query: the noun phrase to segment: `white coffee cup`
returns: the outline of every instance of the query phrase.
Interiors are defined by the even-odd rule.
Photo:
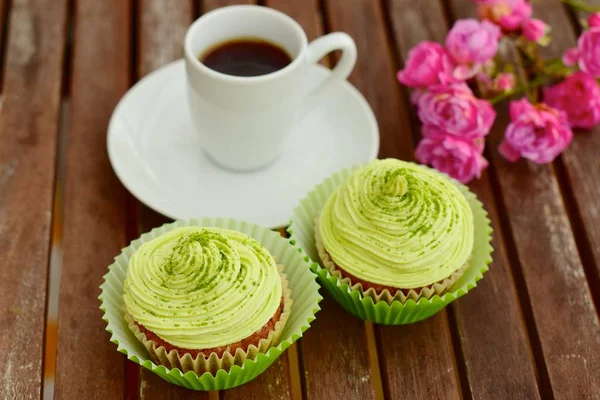
[[[356,63],[356,46],[351,37],[344,33],[331,33],[308,44],[306,35],[298,23],[288,16],[275,10],[259,6],[230,6],[209,12],[194,22],[187,31],[184,46],[188,87],[188,101],[192,119],[200,137],[202,147],[217,164],[228,169],[243,171],[259,169],[273,162],[280,153],[288,135],[299,121],[317,102],[324,90],[333,83],[347,78]],[[229,40],[248,37],[259,38],[281,46],[292,58],[292,62],[284,68],[269,74],[251,77],[241,77],[224,74],[211,69],[200,62],[198,57],[214,46]],[[316,87],[309,87],[308,74],[313,64],[334,50],[342,50],[343,54],[330,76]]]

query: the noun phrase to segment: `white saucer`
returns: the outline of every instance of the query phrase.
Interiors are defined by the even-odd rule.
[[[281,156],[270,166],[256,172],[238,173],[225,170],[215,165],[201,149],[190,118],[186,101],[186,80],[183,60],[179,60],[163,67],[145,77],[127,92],[114,111],[109,124],[107,143],[109,158],[118,177],[130,192],[149,207],[173,219],[186,219],[196,217],[229,217],[249,221],[268,227],[281,227],[288,224],[293,209],[309,190],[336,171],[377,158],[379,145],[378,127],[373,112],[361,94],[349,82],[343,82],[332,87],[324,96],[322,103],[313,109],[293,131]],[[319,82],[330,74],[329,70],[321,66],[314,66],[309,79]]]

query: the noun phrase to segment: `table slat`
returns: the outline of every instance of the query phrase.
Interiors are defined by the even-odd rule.
[[[140,0],[138,4],[138,52],[137,77],[141,78],[153,71],[183,56],[183,40],[187,29],[194,17],[194,9],[193,0],[173,2],[168,0]],[[139,395],[141,400],[162,399],[184,399],[191,398],[208,400],[208,393],[202,392],[196,392],[170,384],[145,368],[140,368],[140,380]],[[170,221],[138,202],[136,206],[138,218],[137,236]]]
[[[124,358],[109,341],[110,336],[105,330],[106,324],[100,317],[98,295],[102,277],[107,271],[107,266],[126,244],[125,191],[112,171],[105,148],[107,127],[111,113],[129,85],[130,67],[130,8],[128,2],[79,0],[76,7],[71,89],[71,113],[67,136],[68,147],[66,160],[63,259],[58,322],[57,364],[55,398],[64,399],[104,398],[109,399],[124,397]]]
[[[303,380],[306,397],[310,399],[345,398],[351,399],[358,398],[364,399],[375,398],[376,393],[373,379],[380,379],[374,376],[369,361],[368,344],[364,323],[343,310],[331,300],[327,298],[321,304],[321,310],[311,328],[300,341]],[[323,29],[319,2],[315,0],[301,2],[289,0],[268,0],[266,4],[289,15],[301,24],[309,39],[313,40],[323,34]]]
[[[42,382],[43,351],[47,281],[51,233],[51,224],[55,170],[55,162],[62,74],[61,70],[65,39],[66,1],[14,0],[10,11],[6,47],[3,88],[0,125],[0,305],[0,353],[4,361],[0,377],[0,398],[40,397]]]
[[[292,386],[290,373],[289,356],[287,351],[277,359],[272,366],[251,382],[243,386],[222,392],[222,396],[223,400],[234,399],[254,399],[273,398],[292,399]],[[205,13],[217,8],[227,6],[241,4],[254,4],[257,2],[250,0],[206,0],[202,2],[202,11]]]
[[[600,392],[598,370],[600,361],[596,355],[600,353],[600,328],[577,248],[552,165],[538,165],[522,160],[511,164],[500,156],[497,149],[509,118],[505,112],[498,119],[488,141],[489,147],[506,210],[506,216],[514,242],[520,275],[524,278],[524,286],[519,295],[528,298],[535,322],[531,324],[535,341],[539,343],[542,354],[538,354],[544,365],[538,365],[542,376],[546,375],[555,397],[568,399],[581,398]],[[457,17],[471,16],[474,12],[469,0],[452,1],[453,10]],[[545,2],[543,7],[551,7],[554,2]],[[542,387],[542,394],[549,389]]]
[[[596,309],[600,306],[600,181],[593,173],[600,170],[600,126],[590,130],[575,130],[575,135],[572,143],[568,150],[563,153],[562,157],[568,178],[568,195],[573,196],[576,204],[576,215],[573,224],[577,233],[581,232],[579,238],[581,243],[585,248],[582,257],[589,266],[588,273],[589,282],[596,295]],[[570,24],[570,20],[562,7],[554,4],[541,8],[539,4],[534,7],[536,15],[552,26],[552,42],[550,46],[542,51],[545,57],[551,58],[561,56],[567,48],[576,47],[576,29]],[[600,0],[586,0],[587,3],[600,7]],[[588,14],[581,12],[577,16],[585,21]]]
[[[395,157],[409,160],[413,159],[410,106],[400,91],[395,80],[396,67],[386,30],[386,19],[379,2],[328,0],[327,5],[327,13],[331,29],[344,31],[352,35],[357,44],[359,60],[350,80],[365,96],[376,114],[379,126],[381,141],[380,158]],[[445,313],[441,314],[426,322],[408,327],[376,327],[385,390],[390,398],[405,398],[422,397],[430,393],[443,393],[443,396],[451,398],[459,396],[459,390],[456,373],[449,373],[444,379],[440,379],[440,371],[454,371],[454,358]],[[436,363],[425,363],[413,377],[409,379],[409,374],[399,373],[398,365],[413,365],[416,359],[426,359],[430,354],[435,354]],[[436,339],[426,343],[421,338],[434,335]],[[397,340],[399,334],[404,340]]]
[[[470,391],[474,398],[539,398],[533,364],[529,356],[530,352],[514,285],[505,251],[488,174],[485,173],[482,178],[473,182],[470,187],[478,196],[489,212],[495,231],[493,237],[494,261],[479,288],[453,304]],[[389,3],[391,20],[394,28],[398,52],[405,61],[409,50],[423,40],[432,40],[443,44],[448,29],[441,3],[437,0],[424,0],[417,2],[406,0],[394,0]]]
[[[202,7],[202,12],[206,13],[213,10],[217,8],[228,6],[237,5],[252,4],[256,4],[256,1],[252,0],[200,0]]]

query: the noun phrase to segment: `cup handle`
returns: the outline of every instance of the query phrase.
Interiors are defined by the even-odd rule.
[[[337,50],[342,50],[342,56],[329,77],[308,93],[306,105],[308,109],[306,111],[317,103],[321,94],[334,84],[347,78],[352,71],[356,63],[357,57],[357,52],[355,43],[351,36],[342,32],[334,32],[316,39],[309,44],[307,51],[308,63],[312,64],[317,62],[326,55],[331,52]]]

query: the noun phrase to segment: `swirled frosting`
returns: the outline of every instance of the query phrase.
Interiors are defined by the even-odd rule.
[[[270,320],[280,305],[282,294],[281,280],[273,257],[258,241],[240,232],[218,228],[185,227],[172,230],[140,246],[130,260],[124,287],[124,299],[127,310],[136,321],[168,343],[184,349],[208,349],[235,343],[250,336]]]
[[[473,249],[474,237],[473,213],[465,197],[453,181],[436,171],[416,164],[393,159],[376,160],[353,172],[344,184],[338,188],[325,204],[320,216],[319,227],[323,246],[337,265],[352,275],[365,281],[397,288],[417,288],[426,286],[442,280],[461,268],[468,260]]]

